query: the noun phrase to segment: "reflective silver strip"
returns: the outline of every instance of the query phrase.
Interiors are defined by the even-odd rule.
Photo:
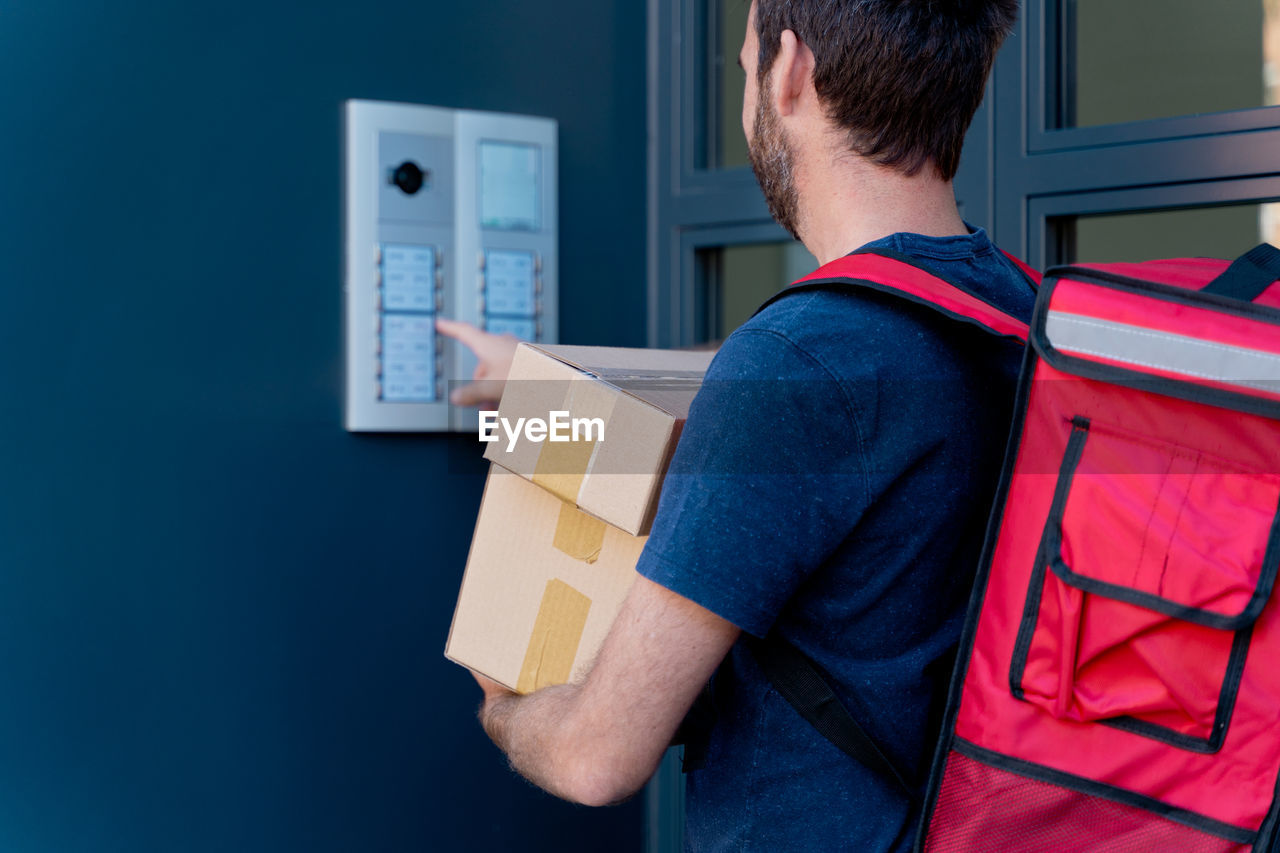
[[[1254,349],[1208,341],[1188,336],[1058,311],[1049,311],[1046,318],[1046,335],[1053,348],[1068,354],[1098,357],[1138,367],[1152,368],[1223,383],[1280,393],[1280,355]]]

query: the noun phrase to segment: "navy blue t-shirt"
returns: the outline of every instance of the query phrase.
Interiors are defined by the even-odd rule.
[[[822,291],[787,295],[762,311],[728,337],[709,369],[667,474],[652,532],[638,565],[642,575],[706,607],[757,637],[775,629],[829,673],[847,707],[897,764],[925,777],[945,696],[950,663],[977,563],[1011,417],[1021,347],[903,299],[867,291]],[[704,767],[688,774],[686,848],[691,851],[909,850],[920,813],[903,794],[825,740],[766,682],[743,643],[736,644],[712,681],[718,720],[711,731]],[[897,233],[865,247],[890,249],[1024,319],[1030,318],[1035,291],[980,229],[967,236],[936,238]]]

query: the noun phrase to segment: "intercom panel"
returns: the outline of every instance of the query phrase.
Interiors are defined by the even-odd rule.
[[[449,382],[470,380],[476,360],[464,346],[435,333],[435,319],[442,316],[469,322],[490,331],[541,343],[557,342],[557,124],[551,119],[423,106],[352,100],[346,103],[345,222],[346,429],[353,431],[475,431],[477,412],[448,404]]]

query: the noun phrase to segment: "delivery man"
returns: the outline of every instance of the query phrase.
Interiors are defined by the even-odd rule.
[[[770,685],[740,634],[782,636],[827,673],[843,703],[893,760],[920,784],[926,771],[1005,439],[1018,364],[1016,349],[904,300],[858,290],[800,292],[774,302],[731,335],[720,349],[695,400],[667,478],[636,581],[586,680],[520,697],[483,678],[482,725],[518,771],[554,795],[597,806],[626,799],[646,783],[700,691],[712,679],[716,723],[702,736],[703,766],[688,775],[686,847],[696,851],[907,850],[913,842],[920,801],[825,740]],[[980,101],[996,50],[1015,19],[1017,0],[754,0],[739,60],[746,80],[743,119],[752,164],[774,217],[824,264],[860,247],[891,253],[936,273],[1025,319],[1032,313],[1033,289],[1009,260],[959,218],[952,187],[965,131]],[[499,379],[511,344],[446,322],[440,327],[481,351],[482,370]]]

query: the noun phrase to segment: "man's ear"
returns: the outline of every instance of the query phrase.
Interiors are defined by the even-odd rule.
[[[794,31],[788,29],[781,32],[778,52],[769,71],[772,81],[771,93],[774,107],[780,115],[791,115],[807,88],[812,88],[815,59],[809,47],[799,40]]]

